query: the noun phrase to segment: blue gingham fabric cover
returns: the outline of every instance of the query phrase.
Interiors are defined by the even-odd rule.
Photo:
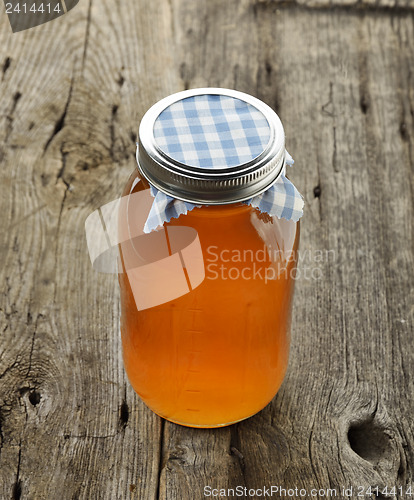
[[[246,163],[259,156],[265,149],[270,139],[270,126],[262,112],[243,100],[228,96],[207,94],[186,98],[174,103],[161,112],[154,124],[154,137],[159,148],[173,159],[190,166],[213,169],[228,168]],[[286,177],[284,170],[275,183],[265,192],[243,202],[271,215],[290,220],[297,221],[302,216],[304,203],[302,197],[295,187]],[[151,190],[154,200],[144,228],[144,233],[149,233],[170,220],[201,206],[173,198],[151,186]],[[285,164],[293,166],[293,158],[286,151]]]
[[[247,163],[261,154],[266,147],[270,139],[270,127],[264,114],[249,103],[233,97],[222,95],[208,95],[194,96],[177,101],[162,111],[155,121],[153,131],[157,146],[170,157],[186,165],[204,168],[227,168]]]

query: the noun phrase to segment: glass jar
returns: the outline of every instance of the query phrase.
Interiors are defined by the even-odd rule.
[[[170,213],[156,230],[145,232],[144,227],[154,203],[154,178],[150,181],[138,156],[139,168],[133,172],[126,185],[119,209],[119,250],[120,258],[119,281],[121,293],[121,329],[124,366],[132,387],[150,409],[163,418],[182,425],[194,427],[216,427],[232,424],[255,414],[267,405],[276,394],[284,378],[288,364],[290,337],[290,321],[299,236],[299,223],[262,212],[244,200],[223,202],[220,191],[206,194],[212,199],[200,201],[203,191],[201,187],[191,200],[180,192],[181,185],[168,180],[169,203],[176,196],[192,204]],[[140,130],[140,150],[146,154],[148,149],[142,140],[144,118]],[[205,88],[189,95],[204,95]],[[181,99],[186,98],[189,93],[180,93]],[[219,89],[208,91],[217,96]],[[168,107],[170,100],[160,110]],[[244,94],[236,93],[237,98]]]

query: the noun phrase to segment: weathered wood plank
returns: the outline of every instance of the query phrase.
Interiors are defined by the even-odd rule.
[[[134,140],[139,117],[152,102],[170,91],[165,66],[168,56],[167,40],[169,33],[167,1],[163,9],[147,8],[147,15],[139,12],[134,2],[116,9],[111,3],[94,5],[90,2],[76,8],[64,18],[32,31],[10,35],[3,29],[4,58],[11,61],[3,76],[1,99],[2,135],[2,186],[7,187],[1,200],[3,213],[2,252],[2,282],[6,282],[1,308],[4,340],[1,349],[1,462],[0,497],[49,498],[156,498],[161,426],[159,419],[144,408],[126,382],[120,357],[118,292],[115,276],[97,276],[91,268],[85,245],[84,222],[91,210],[116,197],[134,166]],[[156,41],[163,55],[158,65],[151,66],[143,37],[149,38],[152,28],[160,33]]]
[[[334,9],[349,12],[362,12],[366,11],[392,13],[410,13],[414,8],[414,4],[413,0],[252,0],[256,6],[273,4],[281,8],[291,8],[298,7],[303,9],[316,10],[330,10]]]
[[[412,484],[412,431],[407,402],[401,408],[400,403],[414,389],[405,374],[413,369],[412,344],[412,236],[411,232],[412,202],[412,160],[409,146],[412,142],[412,83],[408,68],[413,64],[413,52],[408,42],[413,36],[411,18],[279,10],[272,3],[255,8],[210,5],[198,12],[200,26],[193,27],[193,4],[180,2],[175,18],[185,20],[177,37],[184,42],[181,54],[186,86],[223,85],[256,94],[278,110],[286,127],[288,145],[298,162],[291,175],[307,199],[307,209],[302,225],[302,250],[304,259],[295,302],[291,364],[288,377],[273,404],[256,417],[237,426],[222,438],[227,440],[227,470],[224,462],[219,475],[213,473],[209,454],[211,434],[193,430],[193,442],[203,443],[197,457],[205,457],[203,470],[211,470],[206,479],[194,474],[193,455],[185,452],[179,468],[169,451],[180,440],[166,436],[166,466],[160,479],[166,483],[165,498],[179,498],[178,491],[202,493],[201,483],[227,488],[245,485],[252,489],[277,483],[289,488],[340,488],[344,486],[388,486]],[[306,279],[305,270],[322,273],[319,280]],[[234,474],[234,459],[240,463],[240,475]],[[394,257],[393,280],[390,275],[390,254]],[[323,262],[314,261],[323,252]]]
[[[126,1],[116,5],[107,2],[82,2],[65,17],[30,31],[12,35],[3,16],[1,20],[0,163],[1,193],[0,277],[4,285],[0,307],[0,498],[89,498],[184,499],[203,498],[203,486],[259,488],[273,484],[291,488],[339,488],[346,486],[413,485],[413,353],[412,252],[414,92],[411,70],[414,64],[412,2],[378,3],[376,12],[361,3],[327,12],[328,3],[306,3],[304,8],[280,2],[194,2],[178,0],[155,3]],[[153,102],[174,91],[197,86],[231,87],[257,95],[277,110],[285,125],[288,147],[297,162],[290,175],[307,200],[301,231],[302,256],[293,317],[291,361],[287,378],[275,400],[261,414],[230,428],[211,430],[188,429],[162,422],[139,401],[125,379],[120,356],[118,291],[115,277],[94,274],[88,259],[83,231],[84,219],[97,207],[117,197],[134,163],[134,143],[140,117]]]

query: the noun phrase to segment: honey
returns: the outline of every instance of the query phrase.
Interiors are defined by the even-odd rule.
[[[236,204],[195,208],[184,216],[172,219],[159,230],[166,239],[174,227],[191,227],[197,232],[204,260],[205,276],[202,282],[188,293],[154,307],[138,310],[133,291],[137,285],[126,271],[135,265],[130,262],[126,267],[124,256],[127,242],[120,245],[121,267],[119,277],[122,304],[121,327],[124,365],[132,387],[151,410],[170,421],[193,427],[214,427],[226,425],[239,421],[258,412],[269,403],[278,391],[286,372],[289,356],[291,308],[299,233],[298,224],[266,216],[249,205]],[[127,185],[124,195],[131,195],[149,187],[136,171]],[[134,216],[120,209],[120,231],[126,234],[134,223]],[[146,293],[151,294],[151,282],[146,282]],[[186,268],[182,267],[184,277]]]

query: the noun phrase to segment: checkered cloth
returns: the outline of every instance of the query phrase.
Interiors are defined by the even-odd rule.
[[[247,163],[261,154],[266,147],[270,139],[270,126],[262,112],[253,106],[242,100],[229,96],[208,94],[194,96],[177,101],[165,109],[157,118],[154,125],[154,137],[159,148],[170,157],[186,165],[204,168],[227,168]]]
[[[304,202],[301,195],[291,181],[287,179],[283,172],[274,184],[265,192],[241,203],[244,203],[276,217],[294,221],[298,221],[303,214],[303,208]],[[151,186],[151,194],[155,197],[144,228],[144,233],[149,233],[174,218],[187,213],[196,207],[202,206],[179,200],[171,197]],[[291,167],[294,162],[292,158],[286,150],[285,163]]]

